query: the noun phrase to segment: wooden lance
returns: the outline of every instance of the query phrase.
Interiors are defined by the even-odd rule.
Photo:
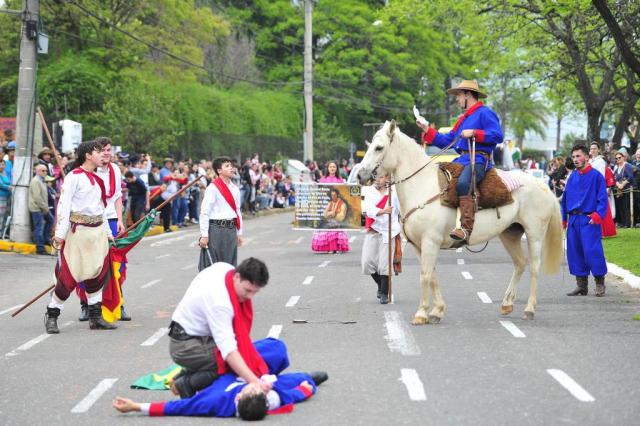
[[[392,231],[392,218],[394,213],[392,210],[389,214],[388,233],[388,294],[389,302],[393,304],[392,293],[392,280],[393,272],[392,274],[393,262],[393,247],[392,240],[393,242]],[[388,182],[388,206],[392,208],[392,186]]]
[[[65,174],[64,169],[61,162],[61,157],[54,145],[51,135],[48,128],[43,114],[39,106],[37,108],[37,112],[39,116],[43,129],[46,135],[50,146],[54,153],[54,156],[59,167],[62,178],[64,178]]]

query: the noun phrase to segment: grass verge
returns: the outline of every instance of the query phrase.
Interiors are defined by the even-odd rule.
[[[618,229],[616,237],[603,239],[603,243],[606,260],[628,270],[635,275],[640,276],[640,229]]]

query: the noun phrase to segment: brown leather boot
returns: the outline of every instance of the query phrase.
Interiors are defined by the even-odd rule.
[[[474,201],[471,195],[459,196],[459,206],[461,214],[461,226],[453,230],[450,234],[450,238],[456,241],[468,241],[469,238],[473,229],[475,217]]]
[[[588,293],[588,277],[586,276],[580,277],[582,276],[576,276],[576,280],[577,286],[572,292],[568,293],[567,292],[567,296],[579,296],[577,295],[586,296]]]
[[[601,297],[605,295],[605,277],[603,276],[597,276],[593,278],[595,278],[596,286],[595,296],[597,297]]]

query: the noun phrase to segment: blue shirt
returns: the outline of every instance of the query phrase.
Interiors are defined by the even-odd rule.
[[[574,211],[589,214],[595,212],[603,219],[607,213],[608,203],[605,180],[601,173],[589,166],[582,171],[576,170],[570,175],[566,184],[564,192],[561,199],[561,210],[563,222],[569,217],[569,212]]]

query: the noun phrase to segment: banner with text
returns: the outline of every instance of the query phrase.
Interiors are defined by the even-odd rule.
[[[301,230],[307,229],[312,230],[342,231],[361,230],[361,187],[357,185],[318,183],[301,183],[295,185],[295,210],[293,228]]]

